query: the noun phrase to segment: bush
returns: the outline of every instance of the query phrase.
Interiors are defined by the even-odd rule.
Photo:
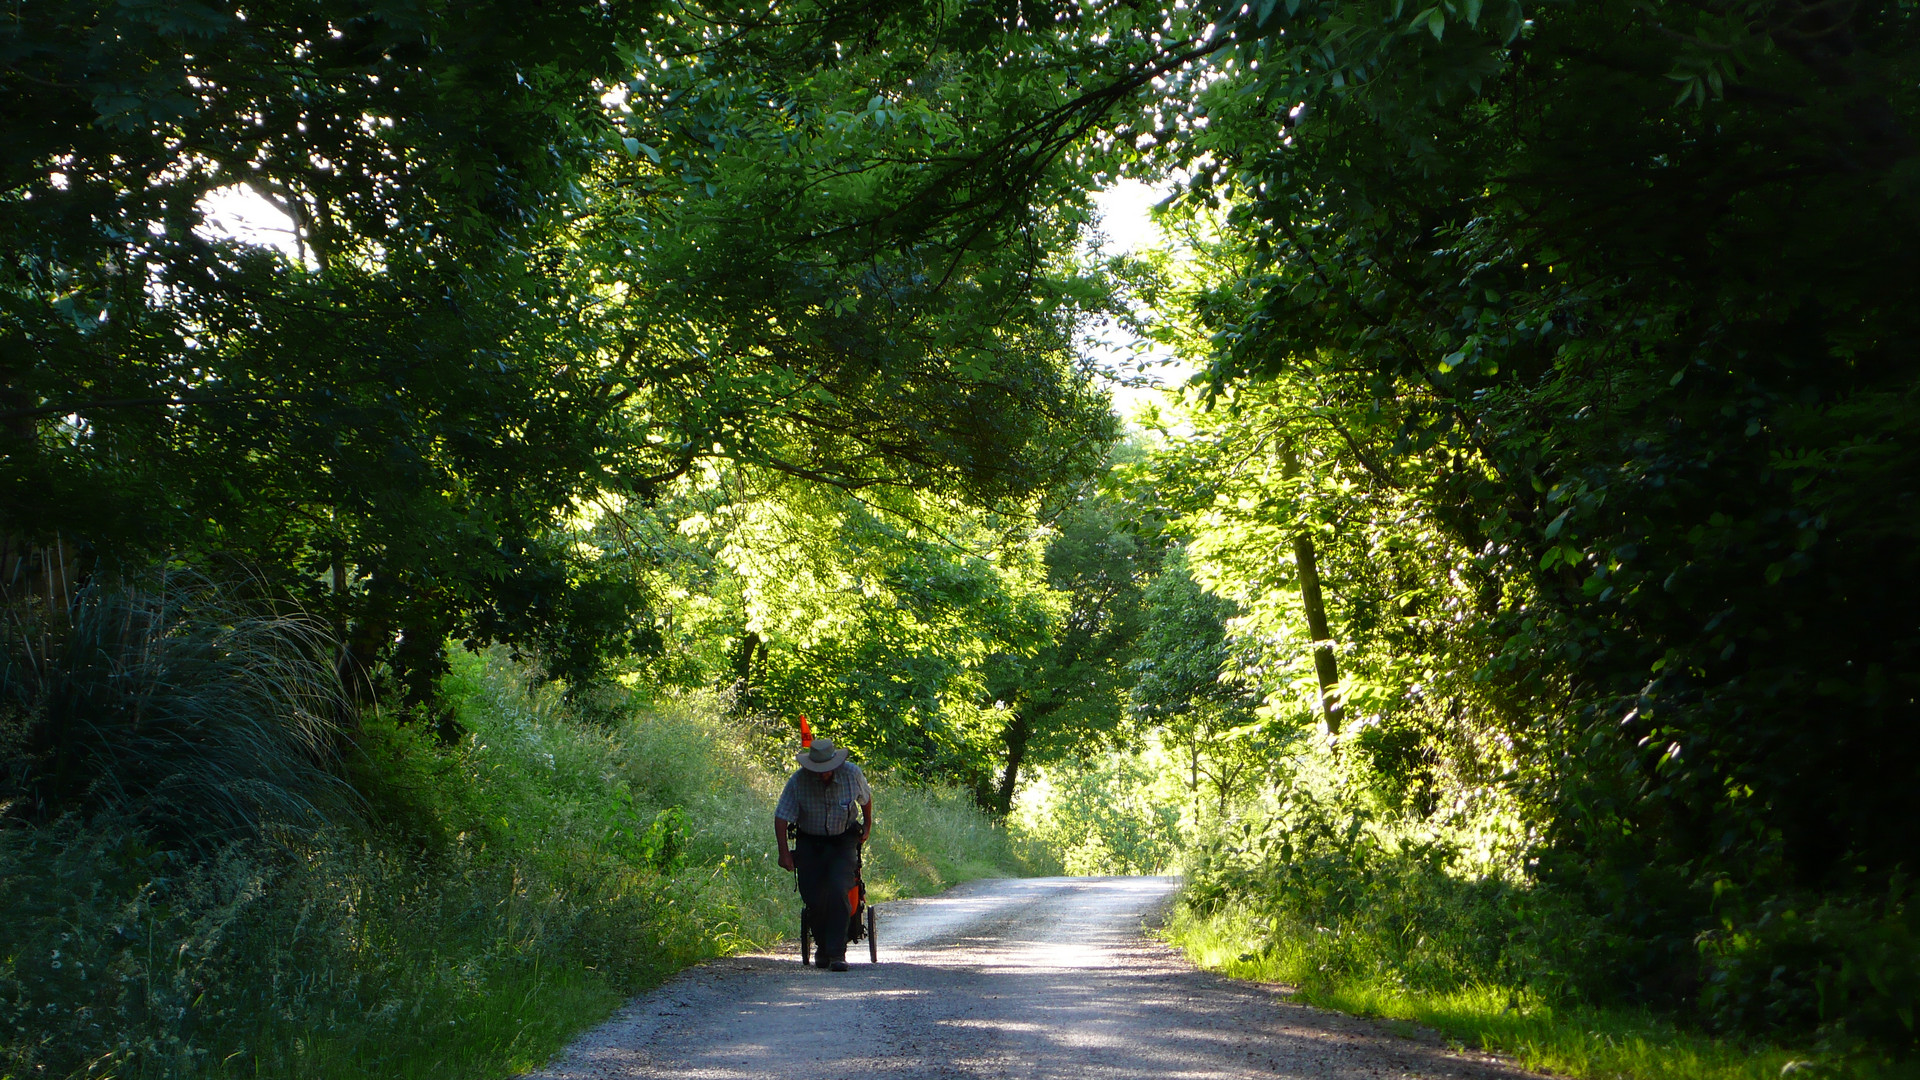
[[[1864,1059],[1912,1060],[1917,1052],[1916,1012],[1920,1012],[1920,945],[1909,914],[1904,880],[1897,879],[1881,897],[1775,897],[1765,901],[1757,918],[1705,936],[1701,945],[1708,972],[1701,1004],[1708,1019],[1721,1030],[1761,1033],[1814,1034],[1828,1052]]]
[[[1516,1049],[1553,1044],[1553,1053],[1532,1060],[1558,1069],[1588,1059],[1604,1075],[1634,1063],[1626,1075],[1653,1075],[1653,1060],[1681,1044],[1702,1071],[1672,1070],[1675,1076],[1739,1073],[1743,1046],[1784,1044],[1809,1048],[1824,1068],[1869,1076],[1913,1068],[1920,997],[1920,953],[1902,880],[1878,897],[1835,895],[1767,898],[1750,911],[1731,892],[1723,898],[1722,928],[1701,936],[1693,952],[1672,958],[1678,977],[1700,988],[1678,1011],[1662,1002],[1650,1013],[1627,973],[1644,967],[1645,942],[1626,938],[1576,894],[1467,857],[1457,836],[1398,817],[1379,817],[1366,795],[1304,782],[1282,795],[1263,820],[1195,845],[1188,853],[1188,883],[1174,936],[1234,974],[1293,983],[1317,1002],[1424,1019]],[[1615,1052],[1593,1041],[1631,1030],[1640,1050]],[[1716,1033],[1732,1041],[1709,1046],[1704,1033]]]
[[[1186,904],[1203,916],[1237,904],[1267,930],[1264,949],[1290,953],[1288,967],[1303,982],[1365,978],[1408,989],[1437,990],[1496,984],[1519,994],[1559,997],[1571,985],[1579,961],[1560,946],[1575,935],[1573,911],[1550,894],[1492,874],[1460,874],[1461,848],[1441,838],[1391,834],[1363,805],[1319,799],[1303,789],[1290,793],[1262,828],[1243,822],[1238,832],[1197,846],[1190,855]]]
[[[1177,863],[1183,842],[1181,832],[1182,810],[1171,793],[1158,788],[1159,775],[1136,755],[1116,751],[1096,759],[1036,770],[1038,779],[1023,792],[1015,815],[1018,832],[1037,846],[1056,854],[1066,873],[1077,875],[1163,873]]]
[[[0,608],[0,714],[13,730],[0,776],[0,812],[45,823],[64,813],[108,808],[165,831],[172,842],[215,843],[260,830],[267,821],[313,825],[350,796],[331,770],[346,702],[327,654],[325,628],[249,594],[245,583],[219,583],[178,569],[160,568],[140,579],[88,586],[61,607],[25,599]]]

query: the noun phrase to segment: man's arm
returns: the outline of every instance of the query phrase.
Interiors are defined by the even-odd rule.
[[[789,821],[776,816],[774,821],[779,854],[778,863],[782,868],[792,872],[796,869],[793,854],[790,850],[788,837]]]
[[[874,818],[872,803],[872,791],[862,772],[855,772],[857,778],[854,796],[863,813],[863,825],[860,841],[863,845],[871,834]]]

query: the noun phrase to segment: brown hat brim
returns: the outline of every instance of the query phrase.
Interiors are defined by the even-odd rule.
[[[844,748],[835,748],[832,757],[824,762],[817,762],[810,757],[810,750],[802,750],[796,756],[798,763],[802,768],[818,773],[830,772],[838,768],[848,760],[849,754],[848,750]]]

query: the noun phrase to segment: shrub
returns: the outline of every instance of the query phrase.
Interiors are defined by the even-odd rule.
[[[1219,932],[1216,926],[1250,926],[1258,940],[1239,960],[1252,968],[1299,983],[1314,997],[1396,992],[1439,997],[1491,993],[1550,1018],[1556,1008],[1637,1008],[1649,1004],[1622,973],[1646,968],[1644,942],[1625,938],[1573,891],[1479,868],[1440,830],[1414,831],[1405,818],[1379,818],[1363,796],[1321,793],[1306,784],[1288,791],[1265,818],[1191,848],[1184,902],[1199,937]],[[1676,970],[1700,990],[1678,1010],[1659,1002],[1665,1020],[1746,1040],[1755,1037],[1819,1050],[1825,1062],[1868,1074],[1880,1067],[1909,1068],[1916,1057],[1916,1013],[1920,1011],[1920,953],[1902,880],[1880,895],[1771,896],[1749,911],[1728,895],[1721,928],[1700,937],[1695,953],[1674,957]]]
[[[1267,949],[1293,952],[1292,968],[1307,980],[1365,977],[1408,989],[1436,990],[1478,985],[1503,985],[1517,994],[1557,996],[1573,985],[1579,962],[1562,947],[1577,932],[1575,912],[1551,893],[1489,873],[1462,873],[1460,846],[1434,836],[1396,835],[1359,802],[1321,798],[1302,788],[1289,793],[1262,825],[1243,821],[1236,832],[1196,845],[1189,857],[1187,905],[1204,915],[1238,904],[1267,929]]]
[[[1845,1055],[1911,1060],[1920,1049],[1915,1016],[1920,1010],[1920,945],[1908,910],[1905,880],[1898,879],[1879,897],[1772,897],[1762,904],[1758,917],[1707,935],[1700,943],[1708,972],[1700,1005],[1710,1022],[1722,1030],[1767,1033],[1814,1034],[1828,1051]]]
[[[1183,841],[1181,833],[1182,811],[1175,799],[1155,786],[1159,775],[1136,755],[1114,752],[1097,759],[1048,768],[1022,798],[1018,816],[1018,829],[1037,844],[1057,854],[1066,872],[1077,875],[1161,873],[1177,862]]]

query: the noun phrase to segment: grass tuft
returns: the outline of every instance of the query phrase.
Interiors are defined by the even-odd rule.
[[[43,824],[65,813],[108,809],[138,818],[173,842],[202,846],[260,832],[267,824],[308,825],[341,813],[352,796],[331,770],[346,701],[329,658],[325,627],[246,593],[247,582],[218,582],[177,568],[161,567],[137,579],[89,585],[60,608],[20,601],[0,607],[0,726],[9,729],[0,774],[0,809],[10,818]]]

